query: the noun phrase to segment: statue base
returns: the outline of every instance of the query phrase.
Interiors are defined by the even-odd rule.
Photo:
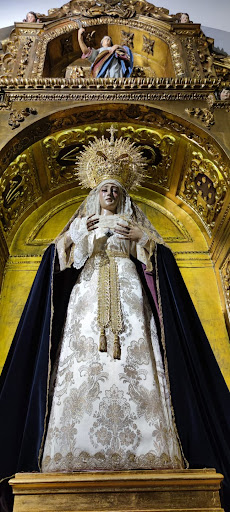
[[[107,512],[111,511],[122,512],[126,511],[139,512],[216,512],[224,512],[220,505],[219,490],[223,476],[212,469],[202,470],[149,470],[106,472],[46,473],[18,473],[10,481],[15,497],[14,512]]]

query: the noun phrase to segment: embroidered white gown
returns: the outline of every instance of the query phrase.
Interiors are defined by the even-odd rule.
[[[140,246],[146,244],[146,239],[139,244],[120,239],[116,234],[109,237],[105,235],[108,226],[112,232],[117,222],[124,222],[118,215],[100,217],[99,227],[90,233],[86,229],[86,218],[74,220],[66,236],[75,243],[74,256],[74,265],[78,268],[84,265],[70,296],[65,325],[62,338],[59,359],[56,364],[57,372],[51,411],[42,463],[42,472],[68,472],[86,470],[114,470],[174,468],[184,467],[180,449],[176,435],[171,412],[169,391],[167,386],[154,319],[134,264],[129,258],[130,252],[135,256],[146,251]],[[108,347],[107,352],[98,352],[100,329],[97,322],[98,308],[98,280],[100,260],[104,251],[113,252],[117,266],[123,327],[123,331],[120,335],[121,351],[121,360],[113,359],[113,346],[114,336],[108,327],[106,331]]]

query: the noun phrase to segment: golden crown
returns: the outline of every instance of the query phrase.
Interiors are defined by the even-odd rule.
[[[78,176],[83,187],[90,188],[94,188],[104,180],[111,179],[115,179],[128,190],[135,188],[139,185],[145,174],[146,161],[141,152],[140,149],[126,139],[121,138],[114,140],[115,129],[112,125],[108,131],[110,132],[110,139],[105,139],[103,135],[101,139],[96,138],[93,142],[90,141],[88,146],[84,146],[84,151],[78,156],[76,161]]]

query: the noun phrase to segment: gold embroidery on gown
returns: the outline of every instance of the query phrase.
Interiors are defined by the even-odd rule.
[[[120,238],[115,234],[108,237],[105,233],[105,222],[109,222],[111,231],[121,219],[118,214],[108,220],[100,217],[99,228],[89,234],[86,227],[86,219],[75,218],[70,228],[69,235],[75,244],[74,255],[75,266],[80,265],[83,259],[85,264],[71,294],[61,344],[59,359],[56,364],[57,372],[52,405],[42,463],[42,471],[46,472],[59,471],[144,469],[159,468],[183,468],[183,462],[171,415],[169,391],[167,387],[157,333],[154,319],[134,263],[129,258],[130,254],[137,256],[137,244]],[[117,267],[122,323],[122,328],[120,333],[121,359],[114,359],[113,354],[114,335],[109,324],[105,329],[107,344],[107,352],[99,352],[100,327],[98,323],[98,282],[101,260],[106,251],[113,255]]]

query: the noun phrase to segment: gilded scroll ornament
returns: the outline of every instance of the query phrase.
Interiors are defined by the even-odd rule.
[[[27,66],[29,62],[30,55],[31,49],[33,45],[34,41],[31,37],[26,37],[26,39],[22,49],[21,54],[20,62],[17,73],[17,76],[24,76],[24,73]]]
[[[220,170],[209,160],[203,157],[202,153],[193,152],[189,168],[186,172],[184,182],[184,187],[181,195],[196,211],[201,217],[209,230],[213,230],[216,219],[220,212],[226,195],[227,185]]]
[[[229,320],[230,322],[230,254],[229,252],[220,270],[223,286],[224,294],[225,298],[226,308]]]
[[[133,0],[126,0],[122,2],[119,0],[101,0],[100,3],[95,0],[73,0],[63,5],[62,7],[58,8],[49,9],[47,16],[43,14],[38,15],[40,20],[45,22],[69,16],[83,16],[87,18],[94,18],[100,16],[109,16],[114,17],[129,18],[133,17],[137,14],[144,14],[152,17],[158,20],[167,21],[172,21],[177,18],[175,16],[169,15],[169,11],[164,8],[156,6],[146,1]]]
[[[135,142],[142,151],[146,159],[147,168],[146,169],[146,178],[148,181],[153,182],[162,186],[168,188],[171,176],[171,167],[176,147],[176,139],[175,137],[150,128],[136,128],[128,126],[122,128],[121,132],[123,136],[128,138]]]
[[[3,48],[5,53],[2,55],[0,55],[0,78],[2,78],[6,77],[6,78],[11,75],[14,67],[19,47],[19,43],[20,43],[18,36],[13,32],[10,37],[10,39],[5,40],[5,46],[3,43]]]
[[[31,204],[36,199],[37,193],[36,179],[31,171],[31,164],[27,155],[22,153],[14,162],[12,162],[2,175],[0,179],[0,216],[4,231],[10,230],[14,223],[25,209],[25,207]]]
[[[37,110],[34,108],[26,107],[26,108],[21,110],[17,110],[15,109],[10,112],[8,123],[11,127],[13,129],[18,128],[20,125],[25,119],[25,118],[29,116],[30,114],[35,115],[37,114]]]
[[[83,144],[87,144],[89,141],[94,139],[98,132],[98,129],[93,127],[88,126],[84,129],[65,130],[58,134],[53,136],[49,136],[44,139],[42,144],[44,157],[47,162],[49,182],[51,189],[61,183],[69,181],[75,181],[77,176],[74,165],[78,151],[83,148]],[[65,149],[65,156],[69,147],[69,162],[73,164],[70,166],[66,165],[67,159],[63,160],[60,156],[60,152]]]
[[[199,56],[200,61],[202,65],[203,69],[204,76],[211,78],[215,78],[216,74],[214,66],[214,59],[212,55],[210,53],[210,43],[208,39],[201,30],[199,36],[197,39],[197,49]]]
[[[186,50],[187,56],[187,60],[189,67],[190,72],[192,77],[197,79],[201,79],[202,78],[201,69],[201,65],[198,56],[197,50],[195,44],[194,39],[190,37],[184,39],[184,45]]]
[[[209,128],[215,124],[214,114],[213,111],[207,108],[203,108],[203,109],[199,107],[191,107],[193,108],[189,108],[185,109],[185,112],[190,116],[196,118],[206,125],[206,127]]]

